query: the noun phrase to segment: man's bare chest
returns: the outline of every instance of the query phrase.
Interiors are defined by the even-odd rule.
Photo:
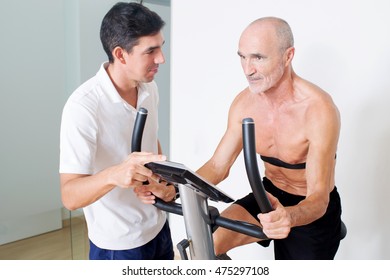
[[[306,158],[308,147],[308,142],[306,130],[305,120],[301,113],[288,112],[287,114],[276,114],[268,113],[258,114],[253,116],[255,123],[256,149],[259,154],[278,158],[290,163],[294,163],[303,162]]]

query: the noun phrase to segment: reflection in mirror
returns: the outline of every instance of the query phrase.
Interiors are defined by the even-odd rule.
[[[70,211],[70,231],[71,243],[72,259],[77,260],[84,260],[88,259],[89,245],[89,241],[87,232],[87,228],[83,212],[81,209],[73,211]]]
[[[32,237],[5,244],[0,246],[0,260],[81,260],[88,259],[89,244],[87,234],[87,228],[82,210],[70,211],[66,210],[63,214],[63,226],[61,229]]]
[[[44,0],[24,2],[22,9],[19,2],[4,0],[0,14],[0,31],[3,41],[11,44],[1,44],[0,60],[7,66],[0,70],[1,75],[0,92],[4,93],[3,100],[0,104],[0,126],[2,130],[2,137],[0,141],[0,164],[2,172],[0,178],[0,260],[88,259],[89,246],[86,227],[82,210],[72,211],[64,210],[61,202],[58,172],[59,142],[59,129],[62,109],[70,93],[80,84],[92,75],[105,57],[99,38],[99,28],[102,17],[112,5],[119,1],[111,0],[102,1],[86,0]],[[169,155],[170,78],[169,59],[169,25],[167,23],[166,36],[166,62],[161,69],[158,82],[160,91],[160,140],[164,153]],[[151,5],[163,15],[168,23],[170,16],[169,0],[145,1],[145,5]],[[18,64],[8,50],[11,45],[13,53],[18,53]]]
[[[70,223],[70,213],[68,210],[63,216],[63,226],[61,229],[16,241],[5,244],[0,246],[0,260],[72,260],[72,237]]]

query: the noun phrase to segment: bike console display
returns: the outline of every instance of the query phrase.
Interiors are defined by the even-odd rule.
[[[182,184],[189,185],[196,191],[201,193],[205,195],[210,199],[214,201],[220,201],[224,202],[229,203],[233,202],[234,200],[215,186],[207,181],[199,175],[189,169],[184,165],[179,163],[168,161],[162,161],[160,162],[152,162],[145,164],[146,167],[152,170],[155,174],[159,175],[162,179],[170,183],[175,184]]]

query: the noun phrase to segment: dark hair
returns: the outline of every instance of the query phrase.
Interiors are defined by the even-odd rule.
[[[111,64],[114,60],[112,53],[113,49],[119,46],[129,52],[131,52],[133,47],[138,44],[139,37],[154,35],[158,33],[163,27],[165,23],[158,14],[150,10],[141,4],[131,2],[133,3],[118,2],[106,14],[102,21],[100,32],[100,38],[104,49]]]

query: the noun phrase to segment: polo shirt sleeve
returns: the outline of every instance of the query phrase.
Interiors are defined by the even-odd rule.
[[[77,100],[68,100],[63,110],[62,117],[60,135],[60,173],[83,174],[93,174],[93,164],[96,153],[97,133],[97,123],[95,113],[96,112],[90,104],[83,104]]]

